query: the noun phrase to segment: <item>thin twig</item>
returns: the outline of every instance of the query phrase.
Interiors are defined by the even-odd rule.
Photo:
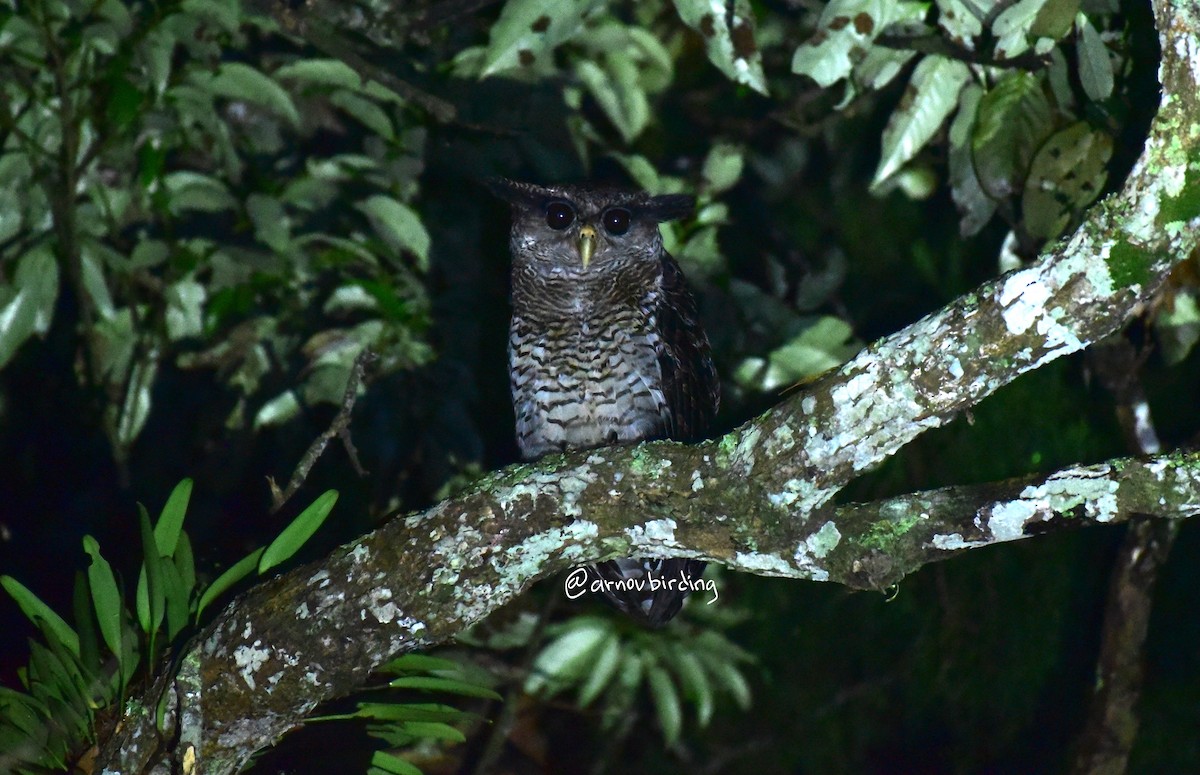
[[[410,27],[413,32],[424,32],[440,26],[462,16],[473,14],[491,5],[497,4],[500,0],[446,0],[416,13],[413,18]]]
[[[884,33],[876,38],[875,43],[883,47],[901,50],[909,50],[929,54],[934,54],[966,63],[1016,69],[1035,72],[1045,69],[1050,65],[1049,57],[1030,52],[1011,57],[997,57],[988,55],[982,52],[982,44],[979,52],[965,47],[937,34],[910,35],[889,33]]]
[[[550,594],[538,615],[538,619],[531,634],[520,664],[515,671],[517,677],[505,696],[501,710],[496,719],[491,733],[478,760],[472,770],[473,775],[485,775],[493,771],[503,752],[516,720],[518,706],[521,698],[524,694],[523,681],[531,672],[534,660],[539,653],[547,624],[561,596],[561,592],[556,590]]]
[[[1131,521],[1116,559],[1105,609],[1101,646],[1097,662],[1095,686],[1083,732],[1080,737],[1072,772],[1093,775],[1118,775],[1125,772],[1139,724],[1136,708],[1144,681],[1143,651],[1158,573],[1168,557],[1178,531],[1175,521],[1143,517]],[[1094,347],[1089,362],[1099,380],[1114,396],[1118,421],[1131,449],[1141,454],[1156,454],[1161,448],[1140,378],[1140,368],[1145,359],[1123,335]]]
[[[348,428],[366,365],[377,358],[376,354],[365,347],[356,358],[352,367],[343,396],[341,408],[327,429],[314,440],[301,459],[284,490],[280,491],[273,478],[268,477],[268,484],[271,490],[273,503],[271,513],[277,512],[295,493],[304,482],[313,466],[320,457],[329,441],[335,437],[339,438],[345,447],[356,473],[361,477],[367,474],[360,464],[356,449],[352,442]]]
[[[407,101],[422,108],[435,120],[441,123],[449,123],[457,118],[457,108],[451,103],[425,91],[402,79],[386,68],[372,64],[360,53],[360,49],[371,47],[366,41],[351,42],[334,24],[297,6],[275,0],[261,0],[250,4],[253,8],[273,17],[285,31],[300,37],[325,54],[341,60],[358,72],[364,81],[374,80],[395,92]],[[401,42],[392,42],[398,49]]]

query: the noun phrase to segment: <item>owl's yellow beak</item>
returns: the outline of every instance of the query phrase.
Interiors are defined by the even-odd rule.
[[[578,248],[582,263],[583,269],[587,268],[594,253],[597,241],[597,234],[594,228],[588,224],[580,228],[578,239]]]

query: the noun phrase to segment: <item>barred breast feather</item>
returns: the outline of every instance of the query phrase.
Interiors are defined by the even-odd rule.
[[[687,215],[694,204],[690,197],[618,191],[589,186],[548,186],[495,180],[493,190],[512,204],[513,306],[509,340],[510,372],[518,444],[522,457],[530,461],[551,453],[662,438],[693,442],[709,432],[719,405],[719,383],[694,301],[676,261],[664,250],[658,224]],[[649,578],[697,580],[705,565],[699,560],[654,557],[613,560],[592,565],[588,571],[611,603],[651,627],[665,623],[679,611],[688,592],[679,585],[649,589]]]

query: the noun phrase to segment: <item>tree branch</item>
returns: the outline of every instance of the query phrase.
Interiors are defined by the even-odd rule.
[[[1096,775],[1106,773],[1125,773],[1139,724],[1136,708],[1140,699],[1144,675],[1143,652],[1159,570],[1166,563],[1178,532],[1178,523],[1141,517],[1130,522],[1115,561],[1107,599],[1093,694],[1073,765],[1073,773]],[[1126,336],[1118,336],[1092,349],[1090,361],[1101,383],[1114,395],[1118,420],[1131,450],[1143,454],[1156,454],[1162,449],[1151,415],[1148,401],[1140,377],[1140,368],[1146,356],[1137,352]]]
[[[924,564],[971,549],[1021,538],[1056,527],[1096,522],[1115,523],[1146,512],[1179,519],[1200,514],[1200,453],[1112,461],[999,484],[945,489],[811,514],[808,519],[788,519],[762,490],[714,486],[735,479],[734,461],[718,452],[719,442],[693,446],[658,442],[630,448],[611,448],[554,459],[536,466],[514,466],[487,477],[476,490],[413,515],[396,519],[322,561],[263,583],[231,605],[203,635],[186,648],[180,676],[168,700],[168,724],[179,724],[179,739],[198,743],[204,773],[237,771],[254,751],[296,726],[318,703],[362,685],[373,668],[394,655],[445,642],[525,590],[533,582],[580,563],[609,557],[648,554],[700,557],[753,573],[838,582],[855,588],[884,589]],[[157,745],[151,717],[127,719],[123,750],[106,749],[100,760],[123,772],[139,772]]]
[[[360,477],[367,474],[360,464],[349,430],[353,410],[363,378],[366,365],[377,359],[376,353],[365,347],[355,358],[343,393],[342,406],[329,427],[312,442],[293,472],[285,488],[281,491],[272,477],[267,478],[272,497],[271,513],[276,513],[295,493],[304,482],[330,440],[336,437],[341,439],[356,472]]]
[[[1194,453],[1077,467],[1042,478],[905,496],[874,504],[833,508],[829,501],[847,482],[931,427],[942,425],[1021,374],[1094,343],[1122,326],[1155,291],[1168,269],[1196,248],[1200,228],[1200,8],[1158,0],[1154,8],[1162,45],[1162,101],[1141,157],[1119,193],[1093,208],[1076,234],[1049,249],[1040,263],[997,279],[909,327],[870,346],[840,369],[722,439],[694,446],[663,442],[559,456],[493,473],[468,492],[420,513],[399,517],[323,560],[260,585],[229,606],[207,630],[183,650],[180,677],[170,691],[167,721],[180,742],[170,756],[180,760],[191,746],[204,773],[228,773],[297,724],[320,702],[353,690],[386,658],[449,640],[541,579],[576,564],[609,557],[648,555],[699,557],[758,574],[833,581],[860,588],[884,588],[920,566],[964,550],[1018,538],[1061,524],[1120,521],[1143,512],[1178,518],[1200,513],[1200,458]],[[151,714],[127,717],[96,759],[100,767],[139,773],[162,748]],[[140,707],[158,708],[158,696],[148,692]]]

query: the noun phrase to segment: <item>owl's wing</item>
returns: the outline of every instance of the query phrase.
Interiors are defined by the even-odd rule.
[[[695,301],[687,286],[682,272],[676,261],[664,251],[661,262],[662,271],[660,293],[656,294],[654,314],[661,339],[658,358],[663,380],[663,391],[671,417],[671,426],[666,430],[669,438],[682,441],[695,441],[709,432],[719,407],[720,385],[712,358],[708,339],[700,325]]]

